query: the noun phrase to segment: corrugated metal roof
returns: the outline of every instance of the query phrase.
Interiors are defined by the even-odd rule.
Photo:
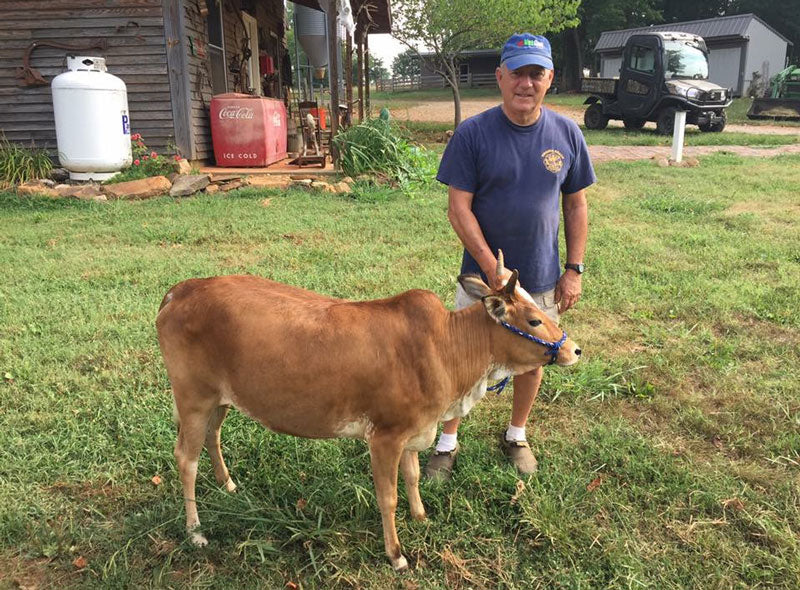
[[[745,34],[752,20],[757,20],[772,31],[783,40],[789,42],[786,38],[755,15],[749,14],[736,15],[678,23],[669,23],[624,30],[602,32],[595,49],[597,52],[617,50],[621,50],[630,36],[637,34],[658,31],[671,31],[684,32],[699,35],[708,42],[717,38],[745,38]]]

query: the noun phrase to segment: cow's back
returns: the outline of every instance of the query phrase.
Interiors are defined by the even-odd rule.
[[[403,419],[409,417],[408,403],[423,409],[437,401],[418,389],[425,383],[439,380],[435,343],[444,326],[447,313],[435,294],[425,291],[410,291],[388,299],[355,303],[326,296],[253,276],[228,276],[184,281],[171,289],[165,297],[157,321],[159,340],[173,387],[191,388],[193,395],[218,396],[221,403],[231,403],[275,430],[305,436],[337,436],[352,429],[355,434],[363,423]]]

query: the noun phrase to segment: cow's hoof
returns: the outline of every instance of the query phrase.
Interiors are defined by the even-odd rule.
[[[425,512],[423,510],[423,512],[415,514],[412,513],[412,519],[419,522],[423,522],[427,520],[427,516]]]
[[[190,531],[190,541],[193,546],[198,547],[203,547],[208,545],[208,541],[206,537],[202,533],[195,531]]]
[[[225,483],[225,487],[226,491],[230,493],[234,493],[236,491],[237,487],[236,485],[231,478],[228,478],[227,482]]]
[[[401,555],[398,559],[392,559],[392,567],[396,573],[401,573],[407,571],[409,566],[407,561],[405,557]]]

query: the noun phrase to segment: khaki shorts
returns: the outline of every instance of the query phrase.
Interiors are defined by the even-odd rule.
[[[557,305],[554,299],[554,289],[541,293],[533,293],[531,296],[536,304],[545,314],[549,318],[558,325],[560,318]],[[479,300],[473,298],[465,292],[459,283],[455,297],[455,309],[458,310],[469,306]]]

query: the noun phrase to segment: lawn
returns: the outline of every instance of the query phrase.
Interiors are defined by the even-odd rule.
[[[548,369],[529,432],[541,471],[521,481],[504,462],[495,438],[508,419],[510,395],[488,396],[462,424],[463,450],[452,482],[420,485],[429,521],[411,522],[403,493],[398,507],[398,531],[413,570],[396,578],[384,556],[366,446],[360,441],[309,441],[273,434],[234,411],[223,426],[223,447],[239,492],[230,496],[218,490],[206,456],[201,460],[197,496],[209,547],[195,550],[185,542],[181,493],[172,455],[174,437],[169,386],[157,349],[153,318],[168,287],[185,278],[230,273],[254,273],[338,297],[375,299],[411,288],[429,288],[451,304],[461,249],[446,219],[445,190],[430,184],[410,198],[386,189],[357,199],[340,195],[244,190],[220,196],[105,203],[27,198],[0,192],[0,429],[0,588],[23,586],[71,588],[504,588],[799,588],[800,584],[800,386],[800,157],[745,159],[722,154],[703,158],[699,168],[658,168],[650,162],[599,164],[599,183],[589,191],[591,225],[583,301],[564,317],[564,326],[584,351],[582,363],[568,369]]]

